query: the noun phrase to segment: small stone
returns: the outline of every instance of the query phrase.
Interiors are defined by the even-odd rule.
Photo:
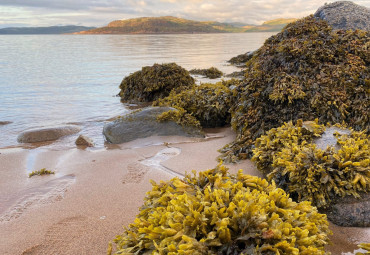
[[[75,143],[76,145],[81,146],[94,147],[94,143],[93,140],[86,136],[82,135],[81,135],[76,139]]]

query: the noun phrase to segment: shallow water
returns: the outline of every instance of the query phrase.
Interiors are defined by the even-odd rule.
[[[175,62],[187,69],[198,68],[206,68],[215,66],[225,73],[229,73],[238,70],[225,62],[229,59],[239,54],[259,48],[272,33],[246,33],[242,34],[146,35],[0,35],[0,122],[10,121],[10,124],[0,125],[0,148],[17,144],[16,137],[20,132],[36,128],[56,126],[67,124],[76,124],[82,128],[81,134],[89,135],[94,140],[98,147],[102,147],[104,143],[102,128],[106,120],[112,117],[129,112],[116,96],[122,78],[138,70],[143,66],[159,63]],[[61,142],[59,146],[73,146],[74,136]]]

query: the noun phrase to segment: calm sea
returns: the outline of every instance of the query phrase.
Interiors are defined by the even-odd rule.
[[[4,126],[0,125],[0,148],[17,144],[16,138],[20,132],[32,129],[70,124],[79,125],[82,129],[81,133],[90,136],[96,142],[98,147],[102,147],[104,143],[102,128],[107,119],[129,112],[115,95],[119,92],[118,86],[124,77],[138,70],[143,66],[159,63],[175,62],[188,70],[194,68],[206,68],[214,66],[227,74],[238,70],[234,67],[228,65],[226,61],[236,55],[259,48],[272,33],[245,33],[240,34],[150,35],[6,35],[0,36],[0,121],[9,121],[13,123]],[[74,137],[62,143],[72,145]]]

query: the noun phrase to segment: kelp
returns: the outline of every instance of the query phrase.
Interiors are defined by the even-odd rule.
[[[233,95],[232,90],[228,87],[232,86],[236,86],[240,81],[233,79],[226,81],[222,81],[215,84],[206,83],[198,86],[194,86],[190,89],[184,90],[178,93],[173,90],[167,98],[159,99],[153,103],[153,106],[169,106],[178,109],[181,113],[174,113],[169,117],[175,117],[177,116],[184,117],[184,114],[188,114],[187,118],[189,119],[196,118],[202,127],[214,127],[223,126],[230,123],[231,116],[230,109]],[[163,118],[164,115],[168,116],[168,114],[164,113],[159,118]]]
[[[253,176],[243,174],[241,169],[236,175],[229,173],[227,168],[220,164],[216,168],[197,173],[193,170],[193,175],[187,174],[184,179],[174,178],[169,181],[157,183],[152,181],[153,188],[147,194],[139,213],[134,221],[127,227],[122,235],[117,236],[115,240],[117,250],[115,254],[248,254],[252,255],[273,254],[326,254],[324,246],[330,242],[328,236],[331,232],[328,227],[326,215],[318,213],[316,208],[308,202],[297,203],[292,201],[283,190],[275,187],[274,183],[270,184],[264,179]]]
[[[166,64],[155,64],[152,66],[143,67],[141,71],[138,71],[124,78],[119,87],[121,90],[119,94],[123,101],[144,102],[151,102],[159,98],[162,98],[168,96],[172,90],[180,91],[184,88],[188,88],[194,85],[195,81],[190,75],[188,71],[174,63],[168,63]]]
[[[212,68],[204,69],[193,69],[189,71],[191,73],[189,74],[201,75],[206,77],[210,79],[214,79],[222,77],[223,73],[218,69],[214,67],[210,67]]]
[[[286,191],[295,201],[309,201],[319,208],[325,208],[329,206],[331,202],[335,201],[339,198],[347,196],[359,197],[361,193],[370,191],[370,143],[369,136],[363,131],[357,131],[351,130],[350,134],[336,134],[337,141],[339,145],[338,150],[331,146],[327,146],[325,150],[318,148],[314,141],[325,131],[326,127],[318,124],[318,120],[311,122],[307,125],[298,119],[296,126],[291,122],[285,124],[280,127],[272,129],[256,140],[252,159],[256,164],[258,169],[270,180],[274,180],[278,186]]]
[[[252,58],[246,63],[245,79],[241,85],[237,87],[236,100],[231,110],[232,116],[232,125],[238,136],[236,140],[221,150],[224,154],[223,159],[227,161],[236,161],[242,155],[252,156],[252,145],[255,140],[269,130],[277,127],[290,120],[294,121],[298,119],[311,120],[318,118],[320,123],[340,123],[344,122],[356,130],[365,130],[369,133],[370,103],[369,97],[370,89],[370,32],[358,30],[354,31],[333,30],[325,21],[310,16],[290,24],[281,32],[267,39],[263,46],[254,53]]]
[[[360,248],[366,250],[366,253],[358,252],[356,252],[356,255],[365,255],[370,254],[370,243],[362,243],[357,246]]]
[[[42,168],[41,170],[37,170],[33,171],[30,173],[29,174],[29,178],[31,178],[33,176],[39,176],[44,175],[55,174],[55,172],[50,170],[45,169],[47,168]]]

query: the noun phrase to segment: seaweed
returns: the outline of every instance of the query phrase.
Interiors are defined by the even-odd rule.
[[[165,64],[155,64],[152,66],[143,67],[141,71],[138,71],[124,78],[119,87],[121,90],[119,95],[123,101],[138,102],[151,102],[157,99],[168,96],[172,90],[179,91],[185,88],[188,88],[194,85],[195,81],[190,75],[188,71],[174,63],[169,63]]]
[[[356,255],[363,255],[370,254],[370,243],[362,243],[357,246],[360,248],[366,250],[366,253],[358,252],[356,252]]]
[[[315,139],[320,137],[325,130],[325,125],[318,125],[318,119],[314,122],[310,122],[308,126],[299,119],[295,125],[291,122],[285,124],[280,127],[272,129],[256,140],[252,159],[256,164],[258,169],[270,180],[274,180],[278,186],[291,195],[291,197],[297,201],[310,201],[319,208],[326,208],[333,202],[342,197],[349,196],[360,197],[361,192],[370,192],[370,147],[369,136],[363,131],[357,131],[351,130],[351,134],[336,134],[337,141],[340,149],[336,149],[332,146],[327,146],[326,149],[319,149],[315,143]]]
[[[182,179],[174,178],[169,181],[156,183],[152,180],[152,190],[148,192],[139,213],[134,221],[127,227],[122,235],[117,236],[115,240],[117,250],[115,254],[259,254],[327,254],[323,247],[329,243],[330,232],[326,215],[318,213],[317,209],[308,202],[294,203],[283,190],[275,187],[274,183],[270,184],[264,179],[253,176],[243,174],[241,169],[236,175],[230,174],[225,166],[220,164],[215,168],[197,174],[194,170],[192,175],[188,174]]]
[[[234,79],[226,81],[222,81],[215,84],[206,83],[198,86],[194,85],[191,89],[187,89],[177,93],[173,91],[168,97],[153,102],[153,106],[166,106],[173,107],[181,111],[180,112],[175,114],[182,117],[186,114],[191,115],[191,117],[196,119],[202,127],[216,127],[223,126],[230,123],[231,116],[230,109],[232,103],[233,93],[230,87],[232,86],[236,86],[240,81]],[[176,117],[173,113],[171,117]],[[161,119],[165,113],[160,116]]]
[[[29,174],[29,178],[33,177],[31,176],[37,176],[35,175],[39,176],[44,175],[55,174],[55,172],[50,170],[45,169],[47,168],[43,168],[40,170],[36,170],[30,173]]]
[[[255,140],[272,128],[277,127],[288,121],[295,121],[299,119],[312,120],[318,118],[320,123],[345,123],[356,130],[365,130],[370,133],[370,102],[369,98],[370,88],[370,32],[358,30],[354,31],[333,30],[326,21],[316,19],[311,15],[288,25],[283,31],[267,39],[262,47],[256,51],[246,65],[245,79],[236,89],[235,104],[231,107],[232,118],[231,125],[237,133],[237,140],[221,149],[224,161],[234,161],[245,157],[252,157],[252,147]]]
[[[204,69],[193,69],[189,71],[191,73],[189,74],[201,75],[206,77],[210,79],[214,79],[222,77],[223,73],[218,69],[214,67],[210,67],[212,68]]]

